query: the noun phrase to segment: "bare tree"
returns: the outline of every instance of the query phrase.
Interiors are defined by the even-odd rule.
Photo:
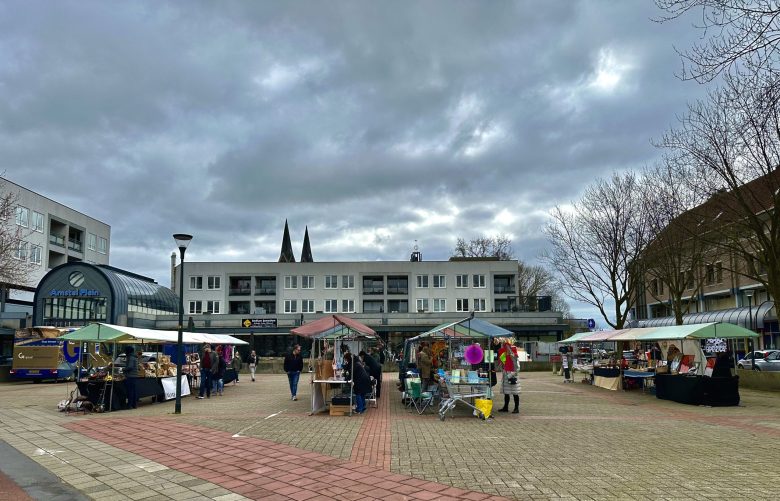
[[[643,219],[642,208],[637,196],[637,182],[634,174],[616,174],[607,180],[598,179],[586,189],[582,197],[569,208],[556,207],[551,214],[553,221],[544,229],[551,247],[544,255],[544,259],[557,273],[565,294],[569,297],[595,306],[608,324],[614,328],[622,329],[636,300],[636,292],[631,281],[641,253],[646,242],[646,229]]]
[[[701,271],[704,265],[706,247],[697,229],[698,217],[693,210],[700,202],[696,190],[690,189],[686,170],[680,169],[674,159],[666,156],[661,164],[644,172],[641,184],[641,203],[645,214],[649,243],[641,258],[641,275],[645,292],[658,301],[668,303],[677,325],[682,325],[684,314],[690,312],[706,282]]]
[[[554,274],[549,271],[544,266],[538,265],[529,265],[519,260],[518,265],[518,293],[521,299],[536,296],[550,296],[551,300],[551,307],[553,311],[560,312],[567,318],[570,314],[570,308],[568,304],[559,292],[560,288],[559,283]]]
[[[494,257],[500,260],[510,260],[514,259],[514,252],[512,248],[512,243],[510,238],[502,233],[494,237],[486,236],[481,236],[473,238],[468,241],[462,238],[458,238],[455,248],[453,251],[453,256],[460,257]]]
[[[780,43],[780,3],[776,0],[656,0],[656,5],[666,13],[660,18],[662,22],[680,18],[690,13],[695,13],[700,21],[693,26],[702,31],[704,41],[687,50],[679,51],[683,61],[683,78],[695,80],[699,82],[708,82],[724,71],[737,75],[743,69],[754,74],[767,73],[775,73],[778,68],[778,47]]]
[[[780,194],[780,81],[730,76],[726,78],[725,87],[711,94],[708,100],[691,104],[679,127],[665,134],[662,144],[678,154],[692,169],[689,180],[708,200],[694,210],[699,214],[702,238],[710,246],[729,258],[724,264],[733,273],[745,276],[763,285],[774,299],[780,297],[780,213],[776,210]]]
[[[16,215],[18,204],[19,193],[10,189],[5,179],[0,177],[0,288],[7,290],[17,286],[25,286],[30,284],[30,276],[35,266],[28,260],[29,243],[24,240],[28,234],[23,226],[16,224]]]

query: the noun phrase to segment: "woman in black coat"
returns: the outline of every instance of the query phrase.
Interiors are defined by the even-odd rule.
[[[344,354],[344,366],[351,366],[352,370],[351,374],[356,405],[356,412],[359,414],[365,412],[366,408],[365,403],[365,395],[371,391],[371,385],[369,376],[359,358],[350,356],[352,354]]]

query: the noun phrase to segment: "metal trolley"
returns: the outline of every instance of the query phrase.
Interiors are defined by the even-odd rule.
[[[446,413],[454,408],[459,402],[473,409],[481,419],[485,419],[483,412],[470,402],[469,399],[481,398],[492,399],[492,391],[489,379],[469,380],[460,379],[456,383],[450,375],[439,376],[446,389],[447,396],[442,395],[441,401],[439,407],[439,416],[440,420],[444,421],[446,417]]]

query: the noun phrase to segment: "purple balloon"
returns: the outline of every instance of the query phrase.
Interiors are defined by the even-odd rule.
[[[476,364],[482,362],[484,353],[480,345],[475,343],[466,348],[464,353],[464,357],[467,362],[471,364]]]

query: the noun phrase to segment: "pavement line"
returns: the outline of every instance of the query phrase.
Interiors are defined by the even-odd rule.
[[[56,455],[59,453],[63,453],[66,451],[56,450],[50,450],[41,448],[37,448],[34,453],[37,457],[38,456],[50,455],[55,458],[66,464],[70,463]]]
[[[252,428],[258,424],[262,421],[266,420],[272,417],[274,417],[284,412],[287,409],[282,409],[281,411],[277,412],[265,417],[246,427],[242,429],[232,436],[231,438],[241,438],[242,434],[243,433],[248,430]]]

